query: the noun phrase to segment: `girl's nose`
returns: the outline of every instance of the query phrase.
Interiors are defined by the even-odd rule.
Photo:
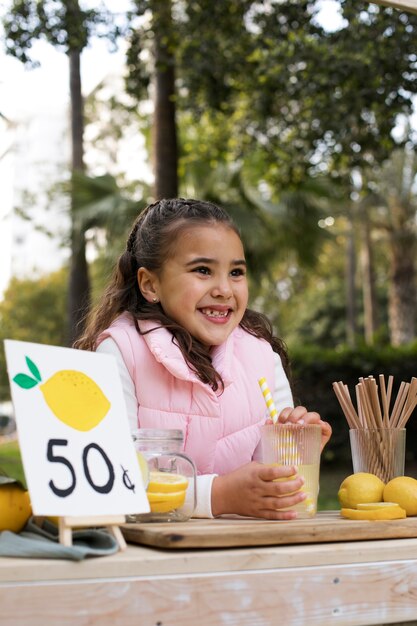
[[[224,279],[226,280],[218,281],[216,284],[213,288],[212,291],[213,296],[216,297],[230,298],[232,295],[232,291],[231,286],[228,280]]]

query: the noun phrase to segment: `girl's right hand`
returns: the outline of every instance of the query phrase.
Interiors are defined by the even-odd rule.
[[[308,495],[304,492],[299,491],[304,483],[304,479],[297,474],[297,468],[293,466],[276,466],[266,465],[256,462],[251,462],[228,474],[216,477],[213,482],[211,495],[212,515],[217,516],[223,514],[236,514],[244,516],[264,518],[272,520],[287,520],[296,518],[298,513],[290,510],[282,511],[276,509],[291,507],[304,500]],[[277,482],[272,482],[277,479],[282,479]]]

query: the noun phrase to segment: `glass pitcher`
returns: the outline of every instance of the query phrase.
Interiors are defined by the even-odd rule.
[[[192,516],[196,505],[196,470],[192,459],[182,452],[184,436],[182,430],[176,429],[150,429],[144,428],[134,431],[133,438],[136,451],[141,453],[147,461],[149,472],[149,480],[147,488],[147,495],[151,509],[150,513],[139,514],[135,516],[135,521],[157,521],[161,522],[186,521]]]

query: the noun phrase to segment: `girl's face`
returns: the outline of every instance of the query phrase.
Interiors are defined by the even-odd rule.
[[[151,301],[152,295],[157,297],[165,313],[186,329],[196,339],[208,346],[216,346],[222,344],[241,321],[248,303],[248,288],[246,274],[246,265],[242,243],[235,230],[220,223],[213,225],[189,227],[178,239],[158,275],[141,268],[149,277],[148,285],[152,285],[153,293],[147,296],[142,288],[142,293]],[[138,275],[139,287],[141,284],[140,269]]]

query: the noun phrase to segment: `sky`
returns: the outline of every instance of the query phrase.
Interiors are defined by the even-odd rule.
[[[37,168],[42,159],[47,160],[47,153],[53,154],[58,168],[60,159],[65,160],[69,146],[63,148],[58,139],[64,134],[65,114],[69,103],[68,82],[68,61],[66,55],[44,42],[36,42],[32,49],[33,57],[40,61],[40,67],[33,70],[26,69],[19,61],[5,54],[0,39],[0,111],[13,125],[13,133],[6,131],[4,121],[0,119],[0,173],[2,188],[2,200],[0,207],[0,299],[10,279],[12,254],[28,275],[34,270],[56,269],[63,262],[57,243],[47,242],[44,236],[30,231],[33,226],[29,223],[22,225],[21,241],[29,241],[31,245],[21,246],[22,253],[16,254],[15,240],[12,236],[13,220],[13,206],[18,200],[19,194],[25,187],[36,190],[36,183],[31,178],[39,176]],[[82,53],[81,70],[84,93],[89,93],[107,74],[122,72],[124,60],[122,52],[110,54],[105,42],[97,39]],[[331,31],[340,25],[341,19],[337,11],[338,4],[331,0],[321,0],[320,22]],[[109,9],[120,12],[129,6],[129,0],[105,0]],[[10,143],[17,135],[23,148],[20,155],[14,154]],[[0,17],[7,3],[0,1]],[[85,0],[83,4],[98,5],[94,0]],[[55,146],[48,145],[54,136]],[[53,176],[52,170],[43,176]],[[35,118],[38,122],[36,126],[31,122]]]

